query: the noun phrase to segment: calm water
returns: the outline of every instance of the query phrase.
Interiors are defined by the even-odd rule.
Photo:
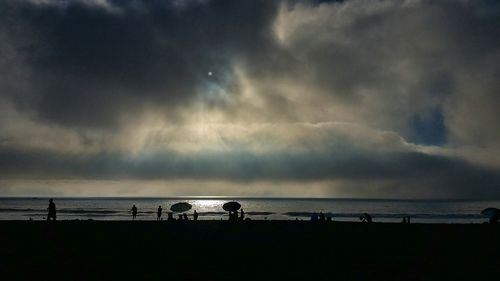
[[[500,207],[500,201],[446,201],[380,200],[342,199],[300,199],[238,198],[248,217],[260,220],[291,220],[296,219],[307,220],[313,212],[321,212],[332,216],[334,220],[343,221],[358,221],[359,215],[364,212],[371,214],[375,221],[400,222],[402,216],[412,216],[412,222],[438,223],[481,223],[488,220],[479,214],[485,207]],[[193,205],[193,209],[187,213],[191,214],[194,209],[200,214],[199,220],[214,220],[227,219],[227,215],[222,208],[223,203],[232,200],[227,198],[55,198],[59,220],[83,219],[104,220],[131,220],[130,209],[134,203],[139,209],[138,220],[156,220],[156,208],[161,205],[165,213],[174,202],[186,201]],[[27,220],[31,218],[35,220],[40,220],[47,216],[48,198],[0,198],[0,220]]]

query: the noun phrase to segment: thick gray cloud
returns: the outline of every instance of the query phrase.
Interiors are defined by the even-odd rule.
[[[79,0],[71,1],[42,0],[20,1],[9,0],[0,2],[0,176],[7,180],[38,179],[154,180],[171,181],[179,179],[241,183],[269,182],[302,183],[329,182],[367,194],[433,197],[500,198],[500,140],[500,94],[500,5],[493,1],[453,1],[397,0],[303,1],[134,1]]]
[[[106,127],[119,125],[121,116],[133,116],[145,110],[161,110],[170,118],[177,108],[195,99],[210,81],[224,87],[232,87],[226,76],[231,76],[227,69],[234,59],[259,60],[265,59],[273,39],[269,28],[276,12],[276,3],[269,1],[217,1],[213,3],[184,6],[174,1],[123,1],[109,2],[107,6],[92,5],[92,1],[67,1],[66,5],[59,1],[49,1],[38,5],[28,1],[2,1],[0,8],[0,27],[8,48],[16,50],[13,58],[2,63],[2,70],[7,71],[12,64],[18,64],[26,68],[16,77],[12,77],[1,84],[11,84],[13,80],[21,88],[28,84],[30,88],[23,92],[18,91],[16,85],[3,90],[3,95],[10,95],[19,105],[27,107],[35,112],[37,117],[47,121],[75,127]],[[209,101],[218,102],[217,97],[207,97]],[[208,72],[216,73],[216,77],[207,77]]]
[[[391,196],[395,193],[408,194],[416,194],[421,197],[484,198],[500,198],[500,190],[498,186],[500,175],[498,170],[477,167],[460,159],[414,152],[401,152],[383,153],[371,150],[365,151],[346,146],[341,148],[335,147],[328,151],[310,153],[306,152],[257,154],[246,151],[235,152],[201,153],[192,155],[183,155],[173,152],[163,152],[159,154],[144,155],[136,158],[117,154],[85,155],[47,153],[43,151],[0,151],[0,168],[2,179],[55,179],[66,180],[70,179],[115,180],[119,179],[166,180],[191,179],[207,181],[219,180],[250,183],[257,181],[280,182],[339,181],[359,185],[354,187],[366,192],[366,187],[371,186],[377,190],[380,196]]]
[[[491,1],[376,1],[354,1],[318,5],[299,4],[281,12],[276,30],[283,45],[300,61],[301,65],[310,66],[310,73],[315,84],[325,94],[332,95],[337,102],[353,108],[361,108],[355,120],[375,127],[394,130],[415,141],[441,145],[450,140],[459,142],[473,135],[491,134],[480,128],[499,117],[493,108],[498,102],[499,95],[490,91],[498,89],[498,82],[488,80],[499,72],[498,62],[500,41],[498,13],[499,5]],[[482,104],[471,107],[471,99]],[[463,129],[468,130],[462,135],[458,131]]]

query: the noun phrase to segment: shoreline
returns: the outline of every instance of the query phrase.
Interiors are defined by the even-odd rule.
[[[6,219],[0,220],[0,225],[3,223],[33,223],[42,224],[75,223],[81,222],[82,223],[125,223],[134,223],[141,224],[139,223],[164,224],[173,224],[177,225],[186,224],[207,223],[236,224],[269,223],[299,223],[315,225],[346,224],[346,225],[355,224],[367,224],[360,221],[348,220],[318,221],[314,222],[309,219],[296,220],[294,219],[283,220],[275,219],[253,219],[248,221],[238,222],[230,222],[227,218],[219,219],[200,219],[196,221],[192,220],[184,221],[170,221],[164,220],[158,221],[153,219],[143,220],[139,219],[135,220],[127,219],[121,220],[95,219],[88,218],[90,219],[59,219],[55,221],[49,221],[40,219],[36,220],[8,220]],[[471,222],[467,223],[461,222],[417,222],[405,223],[393,221],[374,221],[369,224],[376,225],[427,225],[431,226],[448,225],[490,225],[486,219],[481,222]]]

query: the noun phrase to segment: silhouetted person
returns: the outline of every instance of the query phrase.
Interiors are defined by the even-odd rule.
[[[135,220],[137,215],[137,206],[136,208],[135,203],[132,208],[132,212],[133,220]]]
[[[168,213],[167,221],[175,221],[175,219],[173,217],[173,213],[171,212]]]
[[[229,211],[229,221],[235,222],[238,221],[238,211]]]
[[[157,213],[157,219],[158,221],[161,220],[162,213],[162,209],[161,204],[158,208]]]
[[[196,210],[194,210],[193,216],[193,220],[196,221],[197,221],[198,218],[198,214]]]
[[[321,211],[319,215],[319,220],[321,221],[325,221],[325,216]]]
[[[318,214],[315,212],[314,211],[311,217],[311,221],[317,221],[318,219]]]
[[[183,215],[183,219],[186,221],[188,221],[189,220],[187,214],[184,213]]]
[[[372,218],[369,214],[365,213],[364,212],[363,216],[360,217],[360,220],[363,222],[372,223]]]
[[[406,224],[407,223],[406,216],[403,216],[402,222],[400,223]]]
[[[245,216],[245,211],[244,213],[243,207],[240,211],[240,218],[238,218],[242,221],[243,221]]]
[[[490,224],[494,224],[499,222],[498,221],[500,220],[500,212],[496,212],[493,216],[490,217],[489,222]]]
[[[47,219],[48,221],[52,219],[53,220],[55,221],[56,219],[56,207],[55,203],[54,203],[52,198],[50,199],[49,200],[48,214]]]
[[[178,221],[182,221],[183,219],[183,218],[182,214],[179,214],[178,217]]]
[[[410,224],[410,221],[411,217],[409,216],[407,216],[407,223]]]

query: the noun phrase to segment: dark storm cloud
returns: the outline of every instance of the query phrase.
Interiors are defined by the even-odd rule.
[[[173,152],[154,153],[137,157],[133,157],[116,154],[86,155],[48,153],[43,151],[0,151],[0,174],[3,179],[15,179],[19,177],[26,179],[105,179],[158,179],[162,180],[183,179],[212,180],[226,180],[238,182],[271,181],[292,181],[304,182],[328,180],[338,180],[359,183],[362,190],[369,186],[376,188],[381,196],[403,191],[407,193],[418,194],[427,196],[469,198],[500,198],[500,172],[471,164],[457,158],[425,154],[417,152],[402,152],[382,153],[371,150],[363,151],[346,145],[342,148],[336,147],[327,152],[307,153],[278,153],[258,154],[250,152],[233,152],[201,153],[184,155]],[[387,186],[383,183],[389,179],[391,184]],[[29,175],[25,174],[27,170],[33,173]],[[356,188],[351,188],[351,192],[356,192]]]
[[[230,70],[231,60],[239,58],[251,60],[258,56],[265,57],[272,43],[272,35],[269,27],[275,15],[277,3],[273,1],[223,1],[191,5],[177,1],[109,1],[109,8],[78,1],[66,1],[66,6],[54,0],[49,4],[34,4],[29,1],[3,1],[0,5],[0,29],[17,52],[18,60],[8,62],[24,65],[30,76],[17,78],[18,88],[31,85],[27,92],[21,92],[17,89],[3,90],[2,95],[9,94],[21,105],[33,111],[41,118],[50,122],[79,127],[106,127],[115,125],[123,115],[134,115],[147,108],[162,110],[167,113],[192,101],[206,85],[209,78],[224,87],[231,87],[226,77],[231,75]],[[209,71],[216,73],[216,77],[206,77]],[[4,85],[10,81],[1,81]],[[9,66],[2,65],[3,70]]]

